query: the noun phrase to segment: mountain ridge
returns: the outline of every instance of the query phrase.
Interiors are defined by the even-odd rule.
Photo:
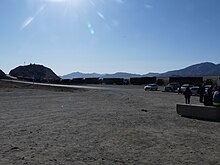
[[[174,70],[162,73],[154,73],[150,72],[146,74],[139,74],[122,72],[118,72],[111,74],[104,74],[92,73],[88,73],[74,72],[60,77],[63,79],[82,78],[90,78],[94,77],[105,78],[122,78],[141,77],[160,77],[158,78],[167,77],[172,77],[176,76],[183,77],[204,76],[220,76],[220,64],[215,64],[211,62],[204,62],[202,63],[194,64],[179,70]]]
[[[220,64],[216,64],[209,62],[204,62],[202,63],[191,65],[182,69],[170,71],[160,74],[159,75],[160,77],[164,77],[179,76],[183,77],[202,76],[220,76]]]
[[[90,73],[75,72],[68,74],[60,77],[63,79],[67,79],[78,78],[92,78],[96,77],[101,78],[123,78],[127,79],[133,77],[153,77],[159,74],[160,73],[150,73],[142,75],[140,74],[130,73],[122,72],[118,72],[111,74],[107,74],[106,72],[106,74]]]

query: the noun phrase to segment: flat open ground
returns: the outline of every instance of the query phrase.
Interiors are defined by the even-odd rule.
[[[179,95],[175,93],[165,93],[160,91],[152,92],[145,92],[142,86],[110,86],[110,90],[80,90],[78,89],[69,91],[55,88],[51,89],[34,87],[30,85],[16,85],[0,82],[0,165],[15,164],[28,164],[32,165],[47,164],[69,165],[74,164],[167,164],[220,164],[220,123],[184,118],[177,115],[175,107],[177,103],[184,103],[183,95]],[[198,103],[198,97],[192,97],[192,103]]]

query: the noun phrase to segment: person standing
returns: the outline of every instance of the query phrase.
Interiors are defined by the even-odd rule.
[[[181,86],[179,86],[178,90],[178,94],[182,94]]]
[[[216,106],[220,106],[220,87],[218,87],[218,90],[214,92],[213,99],[213,105]]]
[[[185,91],[183,93],[185,98],[185,102],[186,104],[190,104],[190,100],[192,93],[189,87],[187,87]]]
[[[203,85],[199,87],[198,92],[199,96],[200,100],[199,98],[200,103],[204,103],[203,102],[205,91],[205,86]]]
[[[204,96],[204,105],[207,106],[212,106],[213,104],[213,96],[212,87],[208,88],[207,92]]]

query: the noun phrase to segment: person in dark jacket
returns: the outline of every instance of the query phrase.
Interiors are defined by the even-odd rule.
[[[213,104],[213,96],[212,87],[210,87],[207,91],[207,92],[204,96],[204,105],[207,106],[212,106]]]
[[[198,92],[200,99],[199,98],[200,103],[202,103],[204,98],[205,90],[205,86],[203,85],[199,87]]]
[[[190,100],[192,93],[189,87],[187,87],[185,91],[183,93],[185,97],[185,102],[186,104],[190,104]]]

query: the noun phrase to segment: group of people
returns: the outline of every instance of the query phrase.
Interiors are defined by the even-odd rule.
[[[213,93],[213,88],[211,87],[207,89],[209,90],[205,91],[205,87],[203,86],[201,86],[198,90],[199,97],[199,101],[202,103],[204,103],[204,105],[209,106],[220,106],[220,87],[218,87]],[[186,104],[190,104],[190,100],[192,93],[189,87],[187,87],[185,91],[183,93],[185,98],[185,102]]]

